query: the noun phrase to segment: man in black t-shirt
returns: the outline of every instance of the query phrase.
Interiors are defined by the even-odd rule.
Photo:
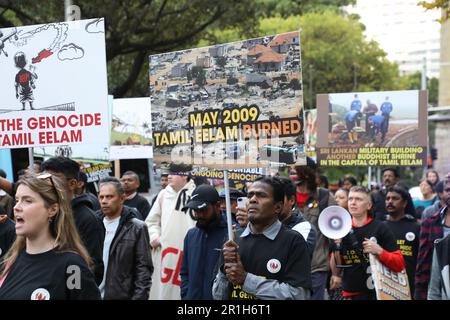
[[[396,168],[389,167],[382,170],[383,178],[383,186],[382,190],[372,193],[373,209],[374,215],[375,213],[375,218],[382,220],[386,219],[388,213],[386,209],[386,205],[385,201],[386,197],[387,189],[394,186],[399,186],[400,180],[400,176]],[[407,207],[406,205],[405,214],[408,214],[414,217],[417,217],[411,196],[408,194]]]
[[[408,278],[411,294],[412,297],[414,293],[414,285],[415,273],[419,243],[420,226],[414,217],[405,214],[405,209],[407,204],[408,192],[404,189],[395,185],[394,187],[388,189],[386,196],[386,208],[389,214],[385,222],[384,222],[394,234],[396,241],[405,261]]]
[[[150,211],[150,205],[146,198],[139,195],[137,191],[140,185],[139,176],[135,172],[131,171],[126,171],[122,176],[120,180],[122,184],[125,191],[126,198],[123,204],[129,207],[137,209],[141,216],[142,217],[137,217],[144,221],[148,215]]]
[[[248,190],[248,199],[247,208],[249,223],[246,228],[235,241],[230,240],[225,243],[223,249],[223,259],[213,285],[213,299],[254,299],[303,300],[308,299],[311,286],[310,259],[306,242],[298,232],[288,229],[277,219],[283,207],[284,191],[282,182],[276,177],[269,178],[265,177],[255,181]]]
[[[0,260],[6,253],[9,249],[13,243],[16,237],[15,227],[15,223],[8,217],[2,204],[0,204]]]
[[[350,189],[348,200],[349,211],[352,216],[352,230],[342,239],[334,240],[339,248],[340,255],[336,261],[334,257],[337,251],[333,252],[330,260],[334,276],[339,273],[334,262],[340,260],[343,266],[342,279],[342,293],[343,297],[349,300],[368,300],[375,299],[375,294],[373,280],[371,275],[369,259],[369,254],[373,254],[377,256],[381,263],[396,272],[400,272],[404,269],[405,263],[403,258],[392,233],[385,224],[378,220],[369,217],[368,212],[372,206],[370,195],[367,189],[359,186],[355,186]]]

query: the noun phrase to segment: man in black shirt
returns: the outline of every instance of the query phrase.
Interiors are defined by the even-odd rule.
[[[103,280],[99,287],[101,291],[102,297],[106,300],[148,300],[153,270],[151,255],[150,241],[146,224],[135,217],[135,213],[127,207],[123,205],[124,193],[122,185],[118,179],[114,177],[105,177],[100,182],[99,198],[101,205],[100,215],[106,230],[106,235],[103,250],[103,260],[105,264],[105,272]]]
[[[249,218],[249,223],[246,228],[235,241],[230,240],[225,243],[223,249],[223,262],[220,267],[213,286],[213,299],[258,299],[303,300],[308,299],[311,286],[310,258],[305,240],[298,232],[289,229],[282,225],[278,218],[283,206],[284,190],[282,182],[276,177],[269,178],[265,177],[256,180],[248,190],[248,197],[247,210]]]
[[[284,185],[284,189],[285,193],[283,209],[278,219],[286,226],[291,229],[300,233],[303,237],[307,243],[311,258],[313,254],[315,246],[317,233],[316,229],[310,222],[306,220],[296,204],[296,186],[292,183],[291,179],[282,177],[284,178],[280,178]]]
[[[397,170],[394,168],[389,167],[382,170],[383,176],[383,187],[381,191],[376,192],[372,194],[372,199],[374,207],[372,211],[374,212],[377,219],[384,220],[386,219],[388,212],[386,209],[386,202],[385,204],[387,190],[391,187],[398,186],[400,181],[400,176]],[[405,213],[410,215],[416,217],[415,209],[411,197],[408,192],[407,205],[405,209]]]
[[[8,217],[2,204],[0,204],[0,260],[6,253],[9,249],[13,243],[16,237],[15,226],[14,222]]]
[[[138,194],[137,191],[140,185],[139,176],[135,172],[131,171],[126,171],[121,178],[121,182],[125,191],[126,198],[123,204],[129,207],[137,209],[142,216],[137,218],[145,221],[145,220],[148,215],[150,211],[150,205],[148,201],[143,197]]]
[[[389,215],[384,223],[385,223],[394,234],[396,241],[405,261],[408,278],[411,294],[412,297],[414,293],[414,283],[417,258],[419,244],[420,226],[412,216],[405,214],[405,209],[407,204],[408,192],[404,189],[395,185],[394,187],[388,189],[386,197],[386,207]]]
[[[77,187],[75,190],[75,194],[78,196],[83,195],[85,196],[87,200],[91,202],[91,209],[95,212],[99,210],[100,210],[100,204],[98,199],[97,196],[92,193],[88,191],[88,178],[86,173],[82,171],[79,172]]]
[[[71,203],[76,226],[84,245],[93,261],[94,267],[93,271],[97,285],[100,284],[103,278],[104,267],[102,253],[103,255],[103,246],[105,235],[105,229],[102,222],[97,217],[92,209],[90,202],[85,195],[75,196],[74,191],[78,184],[78,180],[80,168],[78,163],[71,159],[63,157],[53,157],[43,162],[41,166],[43,171],[53,174],[65,180],[68,199],[71,199]]]

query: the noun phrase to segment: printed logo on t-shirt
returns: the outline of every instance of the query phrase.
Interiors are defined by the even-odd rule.
[[[50,295],[49,291],[43,288],[39,288],[35,290],[34,290],[32,294],[31,295],[31,300],[50,300]]]
[[[415,234],[412,232],[407,232],[405,236],[406,240],[411,241],[413,241],[415,238]]]
[[[279,272],[281,268],[281,262],[279,260],[275,259],[270,259],[267,263],[267,269],[269,272],[274,274]]]

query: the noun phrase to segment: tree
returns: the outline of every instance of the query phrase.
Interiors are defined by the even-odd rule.
[[[403,76],[399,78],[401,88],[407,90],[421,90],[421,73],[422,72],[418,71],[413,74]],[[431,79],[427,77],[428,103],[433,106],[437,106],[438,102],[438,96],[439,80],[436,78],[431,78]]]
[[[258,10],[251,0],[179,0],[175,1],[159,0],[148,1],[142,0],[117,0],[113,1],[103,0],[92,1],[88,0],[73,1],[80,7],[82,19],[105,17],[105,33],[108,68],[108,78],[109,92],[117,97],[148,95],[148,56],[152,54],[178,50],[194,46],[199,43],[199,39],[214,39],[213,30],[231,28],[241,37],[248,37],[253,36],[259,15]],[[44,6],[40,1],[28,0],[15,1],[11,0],[0,0],[0,27],[6,27],[46,23],[64,20],[63,0],[47,0]]]
[[[198,66],[194,66],[191,70],[191,75],[192,79],[195,79],[195,84],[199,86],[200,87],[204,87],[204,86],[206,83],[206,73],[204,69],[202,67]]]
[[[224,68],[227,62],[227,57],[223,56],[219,57],[217,57],[216,59],[216,63],[219,67]]]
[[[336,12],[340,11],[342,6],[356,3],[356,0],[256,0],[257,4],[260,9],[265,17],[273,17],[280,16],[284,18],[291,16],[303,15],[310,12],[318,12],[326,10],[332,10]]]
[[[435,0],[431,1],[422,1],[417,4],[429,10],[436,9],[442,9],[443,14],[441,20],[440,18],[440,22],[443,22],[450,18],[450,0]]]
[[[398,68],[396,64],[388,61],[385,53],[376,42],[368,41],[364,38],[362,25],[356,19],[346,18],[332,11],[308,13],[301,17],[295,16],[284,18],[275,17],[262,20],[259,28],[266,34],[271,34],[301,29],[301,42],[304,96],[306,106],[310,106],[310,98],[314,99],[311,106],[315,106],[315,95],[319,93],[340,92],[394,90],[399,88],[396,81],[398,77]],[[311,82],[312,86],[312,97],[309,96]],[[354,89],[354,79],[356,75],[357,85]]]
[[[290,81],[289,86],[292,88],[290,89],[297,90],[301,90],[301,85],[299,80],[294,78]]]

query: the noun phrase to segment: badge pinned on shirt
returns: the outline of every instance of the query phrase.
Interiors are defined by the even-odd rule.
[[[308,208],[317,208],[318,206],[318,202],[314,200],[314,201],[308,204]]]
[[[31,295],[31,300],[50,300],[50,295],[49,291],[43,288],[39,288],[35,290],[34,290],[32,294]]]
[[[405,236],[406,240],[411,241],[413,241],[415,238],[415,234],[412,232],[407,232]]]
[[[281,268],[281,262],[277,259],[270,259],[267,263],[267,269],[269,272],[274,274],[279,272]]]

